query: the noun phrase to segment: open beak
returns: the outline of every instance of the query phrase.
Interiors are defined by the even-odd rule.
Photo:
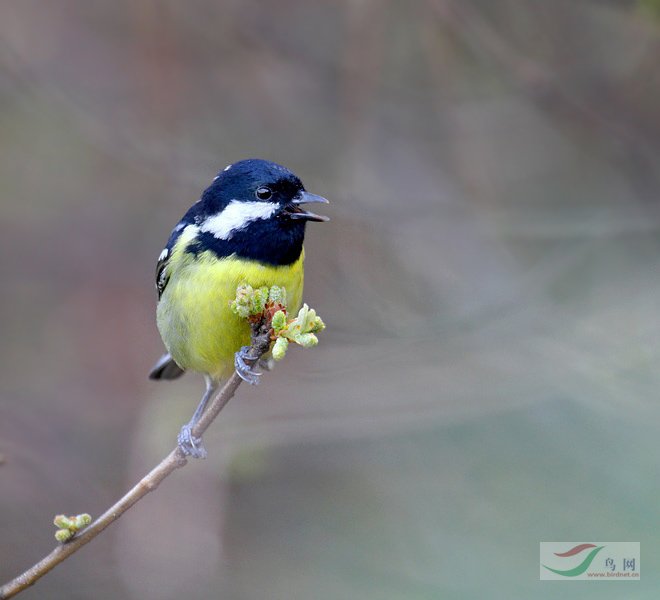
[[[294,220],[301,220],[322,222],[330,220],[327,216],[319,215],[301,208],[299,205],[313,203],[329,204],[328,200],[320,196],[303,190],[299,192],[285,208],[285,214],[290,218]]]

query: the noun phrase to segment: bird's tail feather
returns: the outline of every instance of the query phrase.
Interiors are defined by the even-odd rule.
[[[149,373],[149,379],[156,380],[171,380],[179,378],[180,376],[184,374],[185,370],[178,366],[169,353],[168,353],[161,356]]]

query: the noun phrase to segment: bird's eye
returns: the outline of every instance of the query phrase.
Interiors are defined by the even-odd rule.
[[[268,187],[262,186],[257,189],[255,193],[256,197],[260,200],[269,200],[272,196],[272,190]]]

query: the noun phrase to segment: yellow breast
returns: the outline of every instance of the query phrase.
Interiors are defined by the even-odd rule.
[[[235,298],[237,286],[245,282],[254,287],[278,285],[286,288],[289,312],[293,314],[299,310],[302,301],[304,249],[296,263],[286,266],[273,266],[234,257],[219,259],[209,251],[196,255],[186,254],[176,249],[172,257],[170,278],[158,304],[157,313],[157,324],[165,345],[177,364],[184,368],[208,374],[215,378],[227,377],[233,368],[234,353],[242,346],[250,344],[250,328],[246,321],[230,311],[230,303]]]

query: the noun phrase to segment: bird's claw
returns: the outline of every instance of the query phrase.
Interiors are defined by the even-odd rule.
[[[243,380],[252,385],[257,385],[259,382],[259,377],[263,374],[260,372],[255,370],[255,367],[250,365],[245,360],[251,358],[249,355],[250,346],[243,346],[240,350],[235,353],[235,359],[234,363],[235,369],[238,374]]]
[[[203,445],[201,437],[194,437],[192,434],[192,428],[190,424],[187,424],[182,427],[177,439],[180,450],[186,456],[191,456],[194,458],[206,458],[208,453]]]

